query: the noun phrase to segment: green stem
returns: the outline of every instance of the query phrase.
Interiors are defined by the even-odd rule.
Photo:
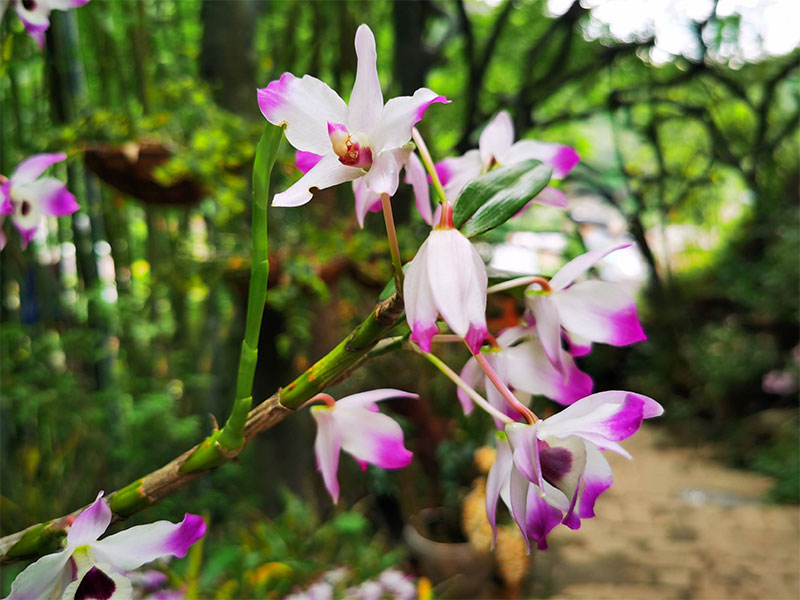
[[[448,202],[447,197],[440,180],[431,156],[422,136],[416,128],[412,128],[412,137],[423,162],[431,178],[435,190],[439,198],[439,202],[444,205]]]
[[[181,466],[181,470],[186,473],[203,470],[219,465],[244,447],[244,429],[252,404],[252,388],[258,357],[258,348],[261,325],[266,298],[269,271],[267,213],[270,175],[275,162],[282,137],[282,128],[267,124],[257,146],[253,169],[251,273],[246,316],[245,334],[242,344],[237,375],[236,394],[231,413],[223,428],[210,436],[208,444],[201,445]]]
[[[402,297],[404,274],[402,268],[402,264],[393,216],[390,197],[389,195],[385,193],[381,195],[381,201],[389,244],[392,263],[394,270],[395,288],[398,293]]]
[[[478,364],[506,401],[514,410],[525,417],[530,425],[538,421],[538,417],[518,400],[503,381],[499,377],[483,354],[479,351],[473,355]]]
[[[463,390],[476,404],[494,418],[506,424],[513,423],[513,420],[493,406],[479,394],[447,365],[443,361],[433,354],[425,351],[415,344],[412,343],[408,345],[412,350],[423,356],[446,376],[457,386]]]
[[[403,301],[397,292],[387,300],[377,305],[370,315],[331,351],[291,383],[280,391],[280,401],[282,405],[291,410],[297,409],[307,400],[342,378],[366,357],[380,339],[386,336],[403,314]]]

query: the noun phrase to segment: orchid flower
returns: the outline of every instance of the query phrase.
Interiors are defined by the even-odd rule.
[[[631,459],[631,455],[617,443],[638,431],[643,419],[661,416],[663,408],[649,397],[625,391],[609,391],[591,395],[578,401],[550,418],[532,424],[514,423],[507,425],[504,433],[498,433],[498,453],[487,480],[486,509],[488,518],[496,536],[496,510],[499,497],[506,504],[529,545],[533,539],[541,550],[547,548],[546,535],[561,522],[573,529],[580,528],[580,519],[595,517],[594,505],[598,496],[611,486],[613,480],[610,466],[600,451],[609,450]]]
[[[102,600],[131,597],[131,583],[123,574],[159,557],[168,556],[184,557],[191,545],[204,536],[206,527],[203,517],[187,513],[181,523],[161,521],[132,528],[98,540],[111,523],[112,514],[100,491],[94,502],[75,519],[68,531],[65,550],[42,557],[20,573],[12,584],[11,593],[5,600],[36,600],[48,598],[80,599],[87,598]]]
[[[412,186],[417,208],[422,218],[427,224],[432,225],[433,221],[433,215],[430,202],[430,195],[426,173],[423,164],[414,152],[408,152],[403,168],[406,172],[404,181]],[[381,196],[369,189],[364,178],[360,178],[351,182],[355,199],[356,216],[359,226],[363,228],[365,216],[369,212],[381,212]],[[296,164],[299,170],[305,174],[321,160],[322,156],[308,152],[296,151]]]
[[[514,129],[512,120],[507,111],[500,111],[484,129],[479,139],[479,148],[471,150],[459,157],[445,159],[436,164],[436,170],[449,200],[455,201],[467,183],[485,173],[494,165],[507,166],[531,159],[537,159],[553,167],[553,179],[563,179],[581,159],[574,149],[568,146],[531,140],[521,140],[514,143]],[[567,199],[561,191],[548,186],[534,198],[534,202],[562,208],[567,207]]]
[[[68,191],[64,183],[52,177],[39,177],[51,165],[66,159],[66,153],[34,155],[20,163],[10,178],[4,181],[0,187],[0,214],[10,214],[13,223],[21,234],[23,249],[33,239],[45,216],[66,216],[80,209],[73,195]],[[3,238],[0,242],[0,248],[6,242]]]
[[[474,353],[478,352],[482,343],[488,335],[485,315],[488,279],[484,262],[467,237],[452,226],[452,208],[447,206],[449,225],[435,227],[408,266],[403,288],[403,293],[407,321],[412,332],[410,337],[426,352],[430,352],[431,340],[439,330],[435,323],[440,314],[452,331],[464,339]]]
[[[321,395],[328,402],[323,406],[311,406],[311,413],[317,424],[318,430],[315,442],[315,452],[318,468],[321,472],[326,487],[335,503],[339,500],[339,488],[337,474],[340,449],[344,450],[354,456],[364,470],[368,462],[384,469],[403,468],[411,462],[413,454],[404,447],[403,432],[399,424],[389,416],[379,413],[376,402],[394,397],[417,398],[416,394],[388,388],[368,391],[346,397],[334,402],[330,396]]]
[[[485,351],[485,355],[495,372],[524,405],[529,405],[531,395],[543,395],[561,404],[568,405],[590,394],[593,386],[591,377],[578,369],[570,357],[567,357],[569,374],[568,382],[565,383],[561,373],[549,362],[533,329],[525,327],[512,327],[504,330],[496,337],[498,349]],[[508,404],[494,385],[480,368],[474,357],[468,360],[461,373],[461,378],[473,387],[484,387],[488,402],[515,420],[520,416]],[[457,393],[465,414],[469,414],[473,409],[472,399],[459,387]],[[494,420],[498,429],[502,429],[504,424]]]
[[[400,170],[405,163],[410,152],[411,129],[423,116],[431,103],[449,103],[447,99],[426,88],[420,88],[413,95],[394,98],[384,104],[376,66],[377,56],[374,36],[368,26],[362,24],[356,32],[355,45],[357,60],[356,77],[348,106],[327,84],[309,75],[298,78],[288,72],[258,91],[258,101],[262,113],[271,124],[286,125],[285,133],[287,140],[298,150],[320,156],[315,165],[289,189],[274,196],[273,206],[300,206],[312,199],[312,189],[323,189],[361,178],[372,193],[393,195],[398,187]]]
[[[645,340],[646,336],[639,322],[635,302],[618,286],[604,281],[591,280],[574,283],[576,279],[609,253],[633,245],[628,243],[606,249],[591,251],[573,259],[558,271],[549,282],[549,289],[542,290],[540,284],[534,284],[526,290],[525,298],[526,306],[535,319],[537,331],[547,357],[556,368],[567,377],[566,355],[561,346],[561,329],[565,332],[575,356],[588,353],[592,341],[618,346],[622,346]]]
[[[90,0],[11,0],[11,4],[13,4],[17,13],[22,21],[27,32],[39,45],[40,49],[44,47],[45,39],[45,32],[50,26],[49,17],[51,10],[67,10],[85,5]],[[2,17],[1,10],[0,17]]]

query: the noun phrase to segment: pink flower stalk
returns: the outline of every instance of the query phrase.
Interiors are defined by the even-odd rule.
[[[52,177],[39,177],[51,165],[66,159],[66,153],[34,155],[20,163],[10,178],[4,181],[0,187],[0,215],[11,214],[11,219],[21,236],[23,249],[33,239],[45,216],[66,216],[80,209],[73,195],[68,191],[64,183]],[[0,249],[5,245],[5,235],[0,240]]]
[[[204,536],[207,527],[202,517],[187,513],[180,524],[163,521],[137,526],[99,540],[98,539],[110,525],[112,516],[101,491],[94,502],[75,519],[68,532],[66,548],[60,552],[44,556],[23,570],[12,583],[11,594],[4,600],[31,600],[43,598],[91,598],[101,600],[131,597],[131,583],[121,572],[133,570],[157,558],[167,556],[184,557],[191,545]]]
[[[376,402],[395,397],[418,398],[418,395],[394,389],[376,389],[343,398],[332,404],[312,406],[311,413],[317,424],[318,430],[315,442],[315,452],[318,468],[322,474],[325,485],[334,502],[338,502],[339,488],[337,473],[340,450],[344,450],[352,455],[365,470],[367,463],[386,469],[402,468],[410,464],[413,454],[404,447],[403,432],[399,424],[389,416],[379,413]]]
[[[627,243],[606,249],[588,252],[568,262],[549,282],[549,290],[538,289],[536,283],[526,290],[525,298],[526,306],[536,320],[536,329],[548,359],[566,378],[568,374],[561,342],[561,331],[565,333],[574,355],[579,356],[589,352],[592,341],[618,346],[622,346],[645,340],[646,336],[639,321],[635,302],[618,286],[604,281],[590,280],[574,283],[576,279],[609,253],[628,247],[633,244]]]
[[[484,351],[486,358],[501,379],[524,405],[528,406],[532,395],[542,395],[563,405],[569,405],[591,393],[593,386],[591,377],[578,369],[570,357],[566,358],[569,375],[566,384],[561,373],[550,363],[533,329],[525,327],[514,327],[503,330],[496,339],[500,349]],[[460,375],[471,387],[483,387],[488,402],[513,419],[521,417],[508,404],[494,385],[480,368],[475,358],[469,358]],[[457,393],[466,415],[474,409],[472,399],[459,387]],[[495,419],[496,428],[502,429],[504,424]]]
[[[546,535],[561,522],[573,529],[579,528],[581,519],[595,517],[594,505],[598,496],[611,486],[613,481],[610,466],[600,451],[609,450],[631,459],[631,455],[617,443],[638,431],[643,419],[661,416],[663,408],[649,397],[625,391],[609,391],[591,395],[578,401],[552,417],[533,424],[513,423],[505,427],[505,435],[498,433],[497,457],[487,479],[486,509],[488,518],[496,536],[496,511],[498,498],[502,499],[521,530],[529,547],[531,539],[543,550],[547,548]]]
[[[271,124],[286,125],[285,136],[297,150],[322,156],[305,175],[287,190],[274,196],[273,206],[297,206],[307,203],[312,197],[312,189],[323,189],[361,178],[372,193],[393,195],[398,187],[399,173],[411,150],[409,144],[412,127],[422,119],[431,103],[449,103],[447,99],[426,88],[420,88],[411,96],[393,98],[384,104],[376,65],[377,57],[374,37],[368,26],[362,24],[356,32],[355,43],[357,62],[356,78],[348,105],[325,83],[309,75],[298,78],[290,73],[284,73],[279,80],[271,82],[266,88],[258,90],[258,101],[262,113]]]
[[[407,321],[412,331],[411,338],[426,352],[430,352],[431,340],[439,330],[435,322],[440,314],[452,331],[465,340],[475,354],[488,335],[485,315],[488,279],[484,262],[467,237],[456,229],[436,227],[430,234],[408,266],[403,291]]]
[[[423,220],[431,226],[433,223],[433,215],[430,202],[430,195],[426,173],[423,165],[415,153],[408,151],[402,168],[406,171],[404,181],[412,186],[416,206]],[[365,216],[369,212],[381,212],[381,196],[369,189],[364,178],[359,178],[352,182],[355,203],[356,215],[359,226],[363,228]],[[306,173],[318,163],[323,157],[319,155],[307,152],[297,151],[296,156],[296,164],[301,173]]]
[[[514,129],[512,119],[506,111],[500,111],[484,129],[479,139],[479,148],[471,150],[459,157],[445,159],[436,164],[436,169],[448,199],[454,202],[468,182],[485,173],[494,165],[508,166],[534,158],[552,166],[554,179],[563,179],[580,160],[575,150],[568,146],[531,140],[521,140],[514,143]],[[562,208],[567,207],[567,198],[562,192],[552,187],[548,187],[534,198],[534,202]]]
[[[10,0],[24,25],[27,33],[35,40],[41,49],[44,47],[45,39],[45,31],[50,27],[49,17],[51,10],[67,10],[85,5],[90,0]],[[0,17],[2,17],[2,12],[0,9]]]

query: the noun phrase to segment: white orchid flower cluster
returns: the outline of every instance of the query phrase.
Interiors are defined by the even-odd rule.
[[[605,255],[624,246],[588,253],[571,261],[549,281],[533,276],[525,296],[525,320],[493,337],[486,326],[487,278],[486,266],[468,237],[454,225],[454,207],[469,184],[498,167],[516,167],[532,159],[551,166],[553,178],[564,178],[580,159],[570,146],[527,140],[515,141],[510,115],[501,111],[483,131],[477,149],[433,165],[414,126],[433,103],[450,103],[443,96],[423,87],[410,96],[384,101],[378,77],[375,40],[370,28],[362,24],[356,33],[357,75],[348,105],[325,83],[309,75],[299,78],[287,73],[258,92],[260,110],[271,124],[284,126],[287,139],[297,150],[297,165],[304,174],[294,185],[274,197],[273,206],[298,206],[311,201],[314,191],[350,181],[353,185],[357,221],[361,226],[368,211],[381,209],[381,198],[392,197],[398,188],[400,171],[404,168],[422,218],[434,227],[406,269],[402,292],[411,341],[430,357],[431,343],[440,332],[439,319],[468,346],[472,354],[457,381],[459,398],[467,414],[478,404],[493,416],[498,430],[498,457],[488,479],[487,516],[494,527],[498,498],[503,500],[526,539],[545,549],[547,533],[559,523],[578,528],[581,518],[592,517],[595,498],[611,485],[610,469],[600,449],[626,454],[617,442],[635,433],[643,419],[660,415],[663,409],[654,400],[635,393],[615,391],[592,394],[593,380],[576,366],[573,357],[588,353],[592,342],[624,346],[645,339],[633,301],[618,287],[598,280],[575,281]],[[399,424],[378,410],[376,402],[389,398],[416,398],[416,394],[383,388],[336,400],[324,393],[311,399],[325,404],[311,408],[318,430],[315,446],[318,467],[334,503],[340,497],[336,471],[341,449],[347,451],[363,466],[369,463],[388,470],[406,466],[412,459]],[[532,395],[544,396],[569,408],[542,421],[526,407]],[[563,208],[569,203],[563,192],[549,186],[533,197],[531,201]],[[433,183],[439,187],[442,205],[432,212],[423,161]],[[423,160],[416,158],[412,136]],[[483,388],[486,400],[473,388]]]

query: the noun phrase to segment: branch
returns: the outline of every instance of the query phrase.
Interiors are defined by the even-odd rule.
[[[243,433],[244,445],[231,453],[219,444],[218,435],[221,430],[216,430],[205,440],[158,469],[109,495],[108,500],[113,522],[123,519],[156,503],[237,456],[253,438],[281,421],[315,394],[347,377],[355,366],[363,364],[374,347],[399,320],[404,310],[402,300],[396,294],[377,305],[366,319],[359,325],[337,346],[289,385],[273,395],[248,413]],[[59,543],[68,529],[70,517],[79,515],[86,507],[82,507],[67,515],[31,526],[19,532],[0,538],[0,563],[26,558],[33,558],[59,549]],[[201,463],[196,457],[212,457],[220,457]]]

